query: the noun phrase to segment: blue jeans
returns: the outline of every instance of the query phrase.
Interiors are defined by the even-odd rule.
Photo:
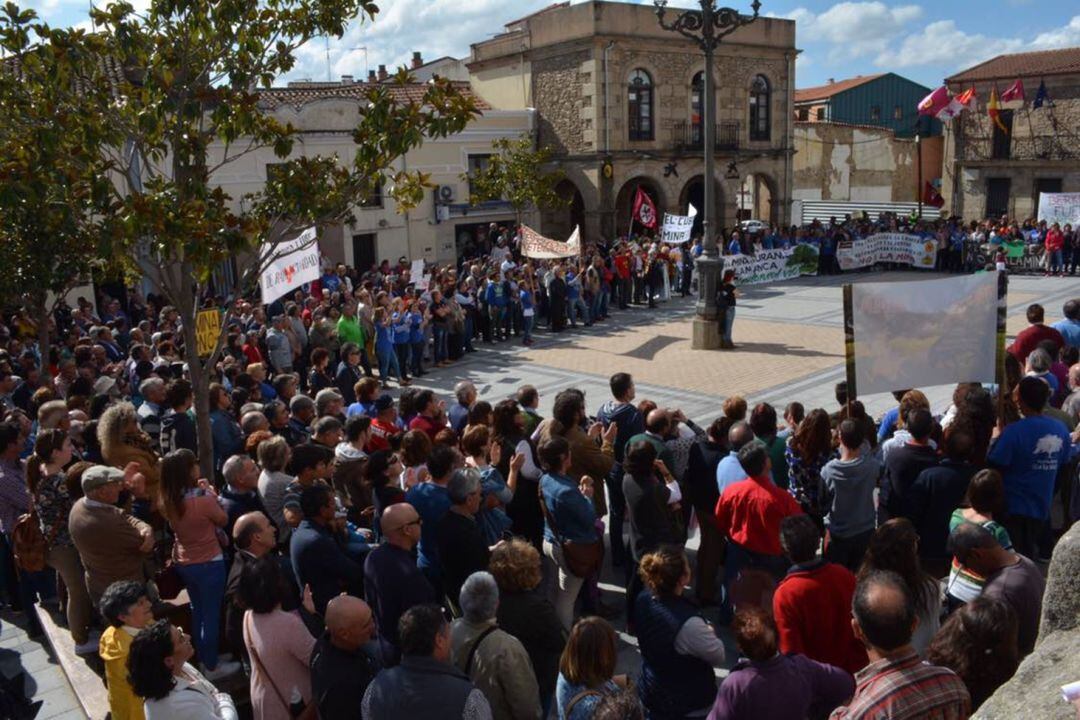
[[[394,349],[390,349],[382,350],[377,349],[376,353],[378,357],[380,376],[381,381],[385,383],[389,378],[391,371],[399,381],[402,377],[397,355]]]
[[[1059,272],[1063,270],[1063,250],[1055,250],[1049,253],[1049,264],[1048,268],[1050,272]]]
[[[409,343],[395,343],[394,348],[398,363],[399,371],[399,377],[404,377],[408,375],[410,359],[411,347]]]
[[[426,343],[423,341],[422,341],[411,344],[411,360],[412,370],[414,374],[419,374],[423,372],[423,368],[422,361]]]
[[[601,299],[600,308],[600,316],[607,317],[609,313],[609,305],[611,294],[610,289],[603,289],[600,295]]]
[[[523,341],[530,341],[532,338],[532,333],[535,317],[533,316],[523,316],[523,332],[524,336]]]
[[[226,566],[223,558],[204,563],[176,565],[178,572],[186,587],[190,598],[193,630],[192,638],[199,657],[205,667],[212,670],[218,666],[219,623],[226,582]]]
[[[576,325],[576,311],[580,308],[585,323],[588,324],[590,320],[589,308],[579,294],[579,296],[568,303],[567,308],[568,318],[571,325]]]
[[[465,350],[470,352],[474,350],[472,343],[475,330],[475,324],[473,314],[472,312],[467,311],[465,316],[464,325],[464,346]]]
[[[728,343],[732,343],[732,329],[736,312],[736,307],[732,306],[724,309],[721,331],[721,340]]]
[[[433,329],[434,337],[434,362],[438,363],[448,359],[448,328],[435,325]]]
[[[603,294],[599,292],[594,294],[590,303],[590,317],[597,319],[601,317],[603,312],[601,310],[603,298]]]

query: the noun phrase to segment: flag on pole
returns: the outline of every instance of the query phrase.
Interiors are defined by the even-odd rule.
[[[935,188],[931,182],[927,181],[924,184],[923,198],[922,202],[933,207],[941,208],[945,205],[944,200],[939,191]]]
[[[1053,102],[1051,97],[1050,97],[1044,81],[1041,81],[1035,98],[1031,106],[1036,109],[1041,108],[1044,104],[1049,107],[1053,107]]]
[[[918,115],[925,115],[936,116],[940,112],[948,105],[950,100],[947,88],[945,86],[941,86],[928,95],[917,105]]]
[[[987,114],[996,125],[1004,132],[1008,133],[1008,130],[1005,126],[1000,118],[1000,110],[996,88],[992,87],[987,109]]]
[[[977,100],[974,87],[971,88],[957,96],[955,99],[967,109],[975,110],[977,105]]]
[[[947,104],[934,116],[938,119],[944,122],[948,122],[959,115],[966,109],[966,105],[960,101],[962,96],[953,96]]]
[[[641,187],[638,187],[633,208],[633,220],[645,227],[650,228],[655,230],[657,226],[657,214],[655,205],[653,201],[644,191]]]
[[[1000,99],[1002,103],[1017,103],[1022,104],[1025,99],[1024,89],[1022,79],[1018,79],[1007,89],[1001,93]]]

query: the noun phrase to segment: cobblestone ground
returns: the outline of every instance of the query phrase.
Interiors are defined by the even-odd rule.
[[[902,282],[948,277],[934,273],[890,272],[804,278],[775,284],[743,287],[733,333],[736,351],[703,351],[690,348],[693,299],[674,298],[653,310],[635,307],[625,311],[614,311],[612,320],[555,334],[538,331],[532,348],[523,347],[518,339],[492,344],[477,343],[478,351],[423,378],[416,384],[436,390],[451,403],[454,383],[467,378],[476,384],[480,398],[494,403],[512,394],[521,384],[533,384],[541,392],[540,412],[547,417],[557,391],[571,386],[584,389],[590,414],[609,398],[608,377],[618,371],[630,372],[635,378],[638,400],[650,398],[662,406],[678,407],[703,427],[716,418],[725,397],[742,393],[751,404],[764,400],[781,409],[789,401],[801,401],[808,410],[817,407],[835,410],[834,385],[844,377],[842,285],[849,282]],[[1010,339],[1027,325],[1025,310],[1034,301],[1045,306],[1048,323],[1061,319],[1064,301],[1080,295],[1080,285],[1075,278],[1016,277],[1010,278],[1008,329]],[[621,570],[614,572],[607,566],[601,580],[604,603],[621,610],[625,596]],[[625,625],[620,617],[613,622],[620,631],[620,671],[634,673],[640,665],[634,637],[624,633]],[[895,402],[889,393],[860,397],[871,415],[878,417]],[[924,388],[936,412],[945,412],[954,386]],[[727,647],[730,667],[737,657],[729,632],[719,629]],[[692,555],[697,546],[696,531],[687,545]]]

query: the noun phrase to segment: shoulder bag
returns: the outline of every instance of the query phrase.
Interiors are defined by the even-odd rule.
[[[578,577],[587,578],[599,572],[603,562],[604,552],[604,544],[601,537],[591,542],[577,542],[564,539],[560,532],[552,514],[547,507],[542,491],[542,479],[538,486],[538,494],[542,513],[560,545],[565,563],[572,574]]]
[[[281,692],[274,681],[271,675],[261,661],[252,641],[247,647],[251,659],[257,666],[278,699],[295,720],[317,720],[318,714],[317,704],[313,697],[304,708],[297,713],[293,711],[290,703]],[[250,624],[250,613],[245,613],[244,621],[248,636],[252,638],[252,632]]]

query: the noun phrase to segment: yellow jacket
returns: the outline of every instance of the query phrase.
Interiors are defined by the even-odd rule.
[[[135,695],[128,681],[127,661],[133,638],[125,629],[110,626],[103,632],[99,644],[99,653],[105,664],[106,678],[112,720],[145,720],[143,700]]]

